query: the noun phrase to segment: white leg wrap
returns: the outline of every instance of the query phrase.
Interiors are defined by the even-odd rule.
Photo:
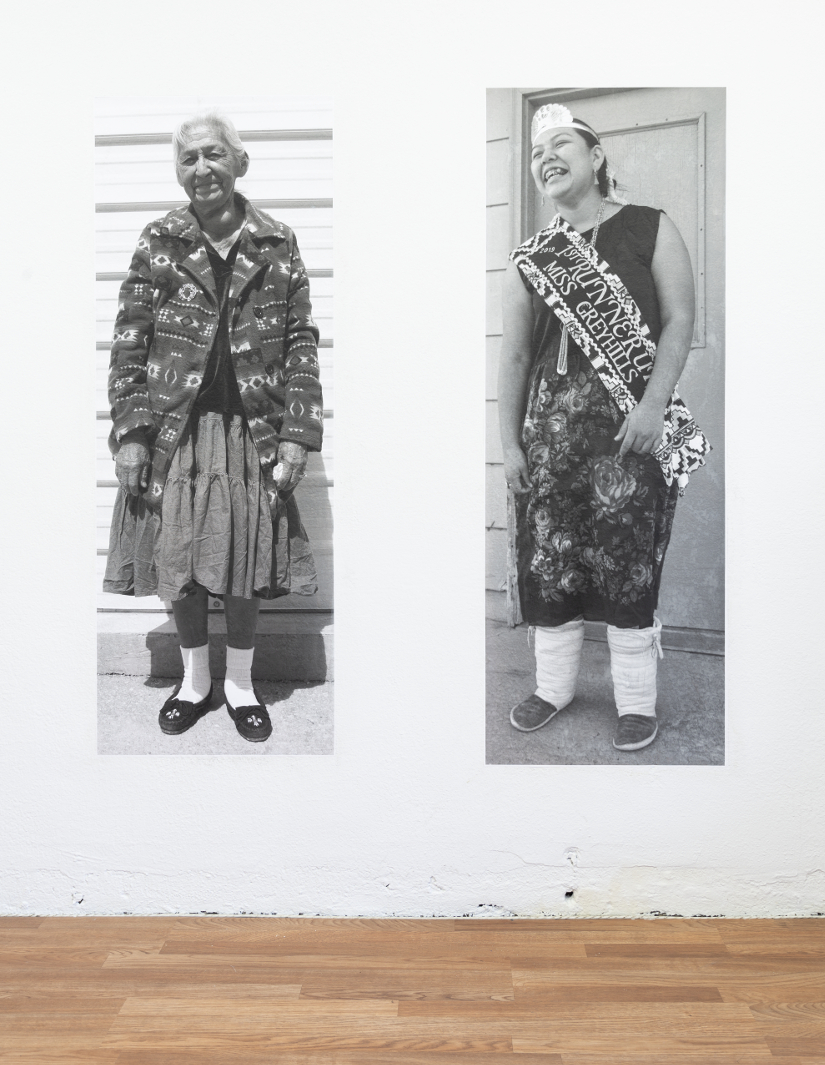
[[[571,702],[575,694],[584,637],[584,622],[581,618],[556,627],[535,627],[535,638],[537,695],[560,710]]]
[[[615,699],[619,716],[630,714],[654,717],[656,709],[657,687],[656,679],[658,658],[663,656],[660,636],[662,623],[655,617],[653,626],[645,629],[625,629],[607,625],[607,631]]]

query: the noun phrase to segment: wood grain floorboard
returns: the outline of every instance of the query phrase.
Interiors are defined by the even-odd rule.
[[[245,1000],[229,1000],[221,998],[179,999],[148,997],[135,997],[126,1000],[118,1012],[121,1018],[141,1018],[136,1023],[151,1023],[173,1017],[176,1022],[188,1017],[196,1024],[258,1025],[270,1023],[280,1024],[315,1016],[331,1018],[341,1017],[358,1022],[359,1018],[395,1017],[399,1014],[397,1001],[376,999],[361,1001],[336,1000],[326,1001],[275,998],[266,1000],[260,998]]]
[[[414,1017],[497,1018],[501,1019],[538,1020],[560,1024],[567,1020],[588,1019],[614,1021],[633,1018],[641,1024],[649,1022],[657,1026],[679,1020],[696,1020],[702,1017],[751,1022],[754,1015],[745,1004],[739,1004],[742,1008],[736,1011],[720,1001],[712,1002],[688,1002],[670,1003],[659,1001],[551,1003],[530,1001],[526,1004],[520,1001],[509,1002],[449,1001],[426,1001],[414,1000],[398,1002],[398,1017]]]
[[[511,1052],[485,1052],[483,1057],[471,1058],[453,1053],[431,1052],[404,1052],[403,1056],[394,1052],[370,1051],[280,1051],[276,1059],[268,1052],[251,1054],[247,1051],[226,1050],[219,1052],[173,1052],[165,1054],[162,1065],[473,1065],[477,1062],[481,1065],[563,1065],[561,1055],[521,1054],[517,1057]],[[153,1051],[125,1051],[118,1054],[117,1065],[159,1065]],[[774,1060],[763,1057],[762,1061]],[[690,1064],[696,1065],[696,1058]]]
[[[518,1005],[539,1010],[570,1004],[633,1002],[727,1002],[746,1001],[749,1006],[753,1004],[748,998],[724,997],[715,986],[672,984],[634,984],[627,982],[610,984],[604,983],[564,984],[543,985],[539,990],[532,990],[521,985],[514,985],[514,999]]]
[[[445,1065],[745,1065],[825,1065],[825,920],[547,920],[243,918],[198,916],[151,918],[0,918],[0,1059],[4,1065]]]
[[[668,1054],[664,1060],[661,1054],[636,1052],[630,1053],[617,1052],[610,1055],[609,1059],[603,1054],[580,1053],[576,1051],[572,1053],[558,1055],[563,1065],[605,1065],[609,1061],[611,1065],[799,1065],[799,1059],[775,1058],[766,1047],[758,1052],[749,1051],[745,1053],[705,1052]],[[514,1065],[521,1065],[521,1055],[514,1059]]]
[[[728,956],[728,949],[724,943],[699,941],[691,942],[678,942],[671,941],[648,943],[630,942],[624,943],[588,942],[584,945],[587,958],[621,957],[632,958],[653,958],[658,957],[671,958]]]
[[[114,1051],[85,1048],[76,1049],[65,1047],[51,1051],[44,1049],[41,1045],[28,1049],[4,1050],[2,1058],[3,1065],[119,1065],[120,1055],[119,1051]]]
[[[588,959],[510,958],[514,983],[639,982],[639,974],[655,975],[655,982],[683,981],[687,983],[717,983],[783,983],[787,980],[810,983],[821,981],[825,975],[825,961],[807,956],[774,955],[754,957],[737,955],[727,955],[695,957],[643,956],[637,957],[602,956]]]
[[[76,1020],[87,1015],[104,1014],[115,1014],[121,1010],[127,1000],[114,998],[109,994],[105,998],[72,996],[60,997],[39,992],[26,995],[0,995],[0,1030],[6,1027],[6,1015],[30,1014],[59,1015],[65,1014]]]
[[[489,957],[507,957],[512,953],[540,953],[560,957],[585,957],[585,944],[581,941],[528,933],[493,933],[488,936],[478,933],[466,934],[429,932],[424,934],[380,932],[367,936],[346,935],[341,929],[331,932],[318,932],[308,935],[296,930],[271,935],[263,932],[260,937],[251,939],[237,936],[223,936],[200,940],[168,939],[162,950],[163,954],[212,955],[224,953],[259,953],[293,955],[302,954],[369,954],[375,957],[404,954],[421,956],[458,954],[468,956],[482,953]],[[715,949],[724,953],[724,946],[720,942]]]
[[[513,999],[514,995],[511,974],[508,970],[497,972],[470,970],[459,971],[447,970],[354,970],[317,971],[308,976],[302,985],[301,998],[385,998],[490,999]]]

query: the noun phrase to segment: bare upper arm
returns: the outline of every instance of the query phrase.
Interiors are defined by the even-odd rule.
[[[677,228],[667,215],[661,214],[658,232],[651,266],[651,270],[658,299],[662,326],[679,321],[693,325],[695,313],[695,292],[692,267],[688,250]]]
[[[509,262],[504,275],[502,294],[503,335],[502,344],[502,357],[529,360],[531,356],[532,336],[534,321],[532,298],[523,281],[520,273],[515,263]]]

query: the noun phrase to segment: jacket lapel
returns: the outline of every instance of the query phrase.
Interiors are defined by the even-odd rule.
[[[199,284],[210,296],[213,304],[217,307],[217,290],[213,273],[203,240],[199,239],[198,243],[191,247],[187,256],[180,264],[182,268],[186,270],[197,280]]]
[[[242,292],[258,273],[269,265],[268,259],[260,252],[246,229],[243,234],[236,258],[229,294],[229,299],[233,302],[237,300]]]
[[[239,248],[229,295],[232,301],[237,300],[241,293],[260,271],[271,266],[272,262],[257,242],[266,240],[271,242],[286,238],[286,233],[279,223],[275,223],[259,213],[250,202],[238,194],[245,211],[246,223]]]
[[[213,274],[200,228],[190,208],[181,208],[166,218],[161,228],[162,237],[176,238],[170,242],[178,252],[175,256],[177,268],[192,276],[198,286],[207,292],[213,305],[217,306],[217,292]]]
[[[273,263],[257,242],[266,240],[270,244],[287,239],[287,233],[283,226],[261,214],[244,196],[236,194],[245,211],[246,225],[241,240],[229,293],[230,301],[236,301],[242,292],[261,270],[269,267]],[[214,305],[217,305],[217,289],[201,231],[191,208],[180,208],[165,219],[161,231],[163,237],[178,238],[172,242],[178,247],[177,266],[192,276],[209,295]]]

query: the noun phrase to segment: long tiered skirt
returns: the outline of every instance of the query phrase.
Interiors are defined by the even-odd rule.
[[[288,593],[311,594],[317,590],[315,567],[307,535],[302,526],[294,498],[280,499],[273,515],[265,490],[258,455],[244,417],[206,411],[191,418],[170,464],[160,515],[148,509],[143,496],[134,497],[120,489],[113,514],[104,587],[106,592],[140,596],[155,595],[164,600],[180,600],[200,584],[213,594],[271,599]]]

